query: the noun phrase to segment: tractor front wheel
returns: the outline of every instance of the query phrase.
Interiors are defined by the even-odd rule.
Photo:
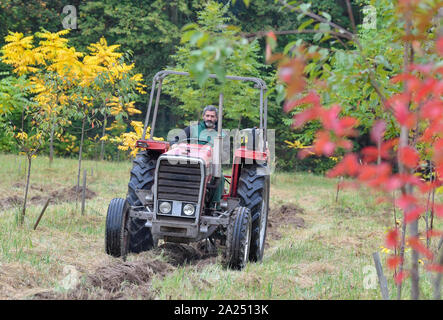
[[[231,216],[230,221],[227,227],[226,242],[226,246],[224,254],[224,265],[229,268],[239,270],[243,269],[248,261],[251,239],[251,229],[252,227],[250,210],[245,207],[237,207],[233,212]]]
[[[115,257],[126,257],[129,249],[129,239],[130,237],[128,227],[128,222],[129,204],[125,199],[117,198],[113,198],[108,207],[105,232],[105,243],[106,253]]]

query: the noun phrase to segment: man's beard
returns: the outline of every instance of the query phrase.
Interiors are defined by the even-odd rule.
[[[214,128],[215,126],[215,122],[211,121],[212,120],[208,120],[204,122],[206,123],[205,124],[207,128]]]

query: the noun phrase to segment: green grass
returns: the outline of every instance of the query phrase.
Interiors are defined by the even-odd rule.
[[[155,276],[152,280],[151,289],[157,299],[381,299],[377,282],[372,290],[365,287],[365,268],[373,267],[372,253],[379,250],[383,263],[386,257],[379,249],[384,243],[385,231],[393,225],[392,208],[385,204],[375,205],[375,197],[366,190],[341,190],[336,204],[336,180],[299,172],[293,173],[275,173],[271,178],[271,207],[274,211],[284,204],[294,204],[304,209],[304,213],[297,214],[305,220],[305,228],[297,228],[293,225],[274,225],[272,230],[281,236],[275,237],[270,232],[264,258],[261,263],[249,263],[242,272],[223,269],[219,258],[213,263],[201,265],[187,265],[178,267],[164,277]],[[84,275],[115,260],[104,253],[104,229],[107,206],[113,197],[125,197],[131,165],[129,161],[120,163],[83,161],[83,168],[88,170],[88,188],[97,193],[96,197],[86,201],[86,215],[80,216],[80,202],[77,209],[74,202],[51,203],[36,230],[31,230],[42,208],[42,204],[30,204],[26,213],[25,226],[19,227],[15,222],[20,210],[19,206],[0,211],[0,298],[17,299],[27,298],[40,290],[57,289],[64,276],[63,271],[65,266],[72,265]],[[73,159],[55,159],[51,168],[46,157],[39,157],[33,161],[32,167],[30,197],[37,196],[43,197],[58,188],[71,187],[77,183],[77,161]],[[12,196],[23,197],[25,176],[25,158],[13,155],[0,155],[0,201]],[[421,297],[432,298],[431,279],[421,266]],[[395,298],[396,291],[391,272],[383,266],[388,281],[391,298]],[[410,283],[405,281],[402,298],[409,298]],[[442,221],[436,220],[440,228]]]

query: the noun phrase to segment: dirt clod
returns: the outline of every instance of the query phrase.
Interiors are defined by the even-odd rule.
[[[149,299],[153,299],[155,295],[150,289],[150,282],[154,275],[162,277],[171,272],[178,266],[188,264],[198,265],[203,265],[210,260],[212,261],[217,254],[209,251],[204,240],[202,242],[190,245],[174,243],[165,243],[161,245],[156,249],[152,251],[138,254],[135,261],[124,261],[120,259],[116,259],[111,262],[96,269],[93,273],[84,275],[81,283],[74,288],[66,292],[53,291],[47,290],[34,294],[32,298],[37,299],[57,300],[60,299],[81,300],[85,299],[92,300],[112,300],[134,298]],[[152,258],[161,253],[164,254],[168,262],[165,262]]]
[[[279,227],[284,226],[294,226],[297,228],[305,228],[305,221],[300,215],[305,215],[305,210],[297,205],[295,204],[285,204],[277,208],[270,208],[269,212],[268,221],[268,229],[267,233],[270,238],[277,240],[281,238],[281,234],[278,230]]]
[[[73,202],[77,200],[81,201],[83,190],[82,186],[79,187],[78,194],[76,191],[76,186],[68,187],[61,187],[54,190],[49,190],[42,186],[32,186],[31,184],[30,189],[33,194],[28,197],[28,205],[41,205],[45,204],[46,200],[50,197],[52,203]],[[0,198],[0,210],[5,210],[14,207],[23,206],[23,196],[16,195],[12,195],[5,198]],[[85,199],[91,199],[97,196],[97,193],[86,187],[85,192]],[[17,183],[13,185],[14,188],[18,188],[23,190],[24,185],[20,183]]]

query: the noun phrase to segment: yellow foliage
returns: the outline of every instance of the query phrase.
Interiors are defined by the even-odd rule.
[[[287,140],[283,141],[290,147],[288,148],[299,149],[310,148],[313,146],[304,146],[301,142],[296,140],[297,141],[291,142]]]
[[[138,121],[132,121],[130,123],[134,130],[133,132],[125,133],[120,134],[120,141],[121,145],[118,146],[118,149],[126,151],[131,149],[130,155],[135,157],[139,150],[136,146],[136,141],[141,139],[143,131],[144,126],[142,122]],[[150,127],[147,128],[146,138],[149,139],[150,137]],[[158,138],[154,137],[153,139],[156,140],[163,141],[163,138]]]
[[[39,70],[35,67],[32,66],[41,61],[37,61],[38,55],[36,56],[32,43],[34,38],[33,36],[24,37],[23,33],[14,32],[10,32],[5,38],[6,43],[2,49],[3,58],[2,60],[4,63],[12,65],[14,68],[14,72],[21,75]]]
[[[16,134],[16,138],[22,140],[27,140],[28,138],[28,136],[26,132],[20,132]]]
[[[114,45],[108,46],[106,39],[103,36],[98,42],[90,45],[87,49],[92,53],[87,58],[88,64],[92,64],[98,66],[102,66],[103,70],[112,65],[117,64],[117,60],[122,57],[122,53],[115,52],[116,49],[120,47],[120,45]]]

